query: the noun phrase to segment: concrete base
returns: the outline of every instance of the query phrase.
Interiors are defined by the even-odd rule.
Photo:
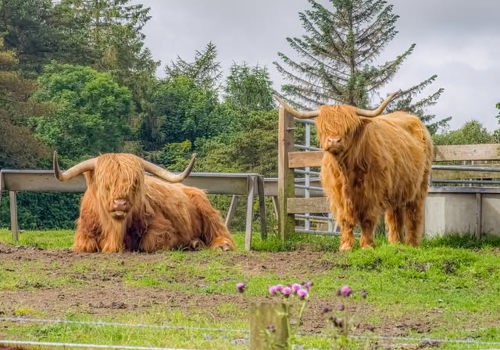
[[[424,231],[427,236],[438,236],[448,234],[456,234],[480,236],[484,234],[500,236],[500,188],[468,187],[441,187],[439,188],[431,188],[428,194],[425,211],[425,227]]]

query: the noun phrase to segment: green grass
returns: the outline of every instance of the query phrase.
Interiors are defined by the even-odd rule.
[[[30,293],[39,290],[59,290],[89,287],[93,282],[81,277],[90,275],[97,278],[113,275],[123,287],[192,295],[192,299],[182,308],[168,310],[153,302],[147,310],[98,315],[99,320],[133,325],[138,324],[184,326],[192,329],[159,329],[144,327],[132,327],[61,324],[9,323],[0,332],[0,338],[40,341],[106,344],[125,344],[133,346],[230,349],[248,349],[245,332],[224,332],[196,330],[200,328],[217,328],[233,330],[248,330],[248,309],[241,306],[243,300],[264,300],[270,285],[306,278],[314,281],[309,308],[320,307],[325,304],[335,305],[335,292],[341,285],[348,284],[355,290],[366,289],[368,293],[367,301],[351,300],[363,310],[352,317],[384,330],[384,324],[398,321],[410,323],[403,331],[405,337],[449,339],[470,339],[480,342],[497,342],[497,345],[450,343],[437,344],[438,349],[499,348],[500,330],[498,326],[500,283],[500,238],[488,237],[479,240],[465,237],[450,237],[425,240],[419,249],[402,245],[389,245],[383,237],[377,237],[377,249],[362,250],[358,247],[347,253],[338,253],[338,238],[318,235],[294,234],[285,244],[272,234],[266,242],[254,235],[252,252],[243,252],[244,234],[236,233],[235,238],[239,251],[233,254],[207,250],[196,252],[162,252],[153,265],[146,257],[133,264],[123,263],[124,257],[91,254],[69,261],[8,260],[0,258],[0,292]],[[0,242],[16,245],[58,250],[71,249],[73,231],[21,231],[19,242],[13,242],[10,231],[1,229]],[[300,262],[292,262],[297,270],[278,271],[262,267],[280,253],[286,259],[286,252],[294,253],[293,258],[308,261],[314,252],[315,266],[311,271],[300,270]],[[297,342],[306,348],[329,349],[332,344],[332,337],[307,335],[298,337]],[[51,317],[35,306],[25,305],[15,308],[15,316],[38,318]],[[65,309],[62,319],[78,321],[96,321],[95,314]],[[205,308],[196,306],[197,299],[210,301],[212,296],[227,296],[224,302]],[[237,294],[234,283],[244,280],[248,286],[244,295]],[[357,340],[350,345],[354,349],[363,348],[367,340]],[[6,313],[7,305],[0,305],[0,316],[13,316]]]
[[[19,242],[14,242],[11,231],[6,229],[0,229],[0,241],[6,243],[39,248],[44,249],[71,249],[73,242],[73,230],[57,230],[35,231],[20,231],[19,236]]]

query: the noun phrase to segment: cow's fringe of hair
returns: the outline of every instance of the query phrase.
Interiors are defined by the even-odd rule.
[[[328,136],[347,135],[358,128],[359,128],[362,122],[356,113],[354,107],[346,105],[325,105],[320,107],[320,117],[316,118],[316,124],[318,135]],[[320,139],[321,147],[324,147],[324,140]],[[337,117],[341,114],[341,118]]]

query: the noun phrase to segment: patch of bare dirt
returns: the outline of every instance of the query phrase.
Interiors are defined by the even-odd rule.
[[[75,278],[86,283],[55,288],[43,286],[0,291],[0,317],[16,317],[19,309],[34,310],[45,318],[54,319],[64,318],[68,311],[95,315],[97,320],[101,316],[112,317],[124,314],[145,312],[159,306],[163,310],[175,310],[204,312],[212,317],[215,325],[228,316],[222,310],[221,306],[230,303],[235,303],[243,309],[250,309],[251,304],[270,300],[270,297],[252,297],[242,294],[204,294],[169,290],[159,287],[136,287],[125,284],[123,280],[128,270],[138,264],[165,264],[165,255],[157,254],[126,253],[120,254],[86,254],[76,253],[70,250],[48,250],[29,247],[16,247],[0,243],[0,268],[13,269],[20,263],[31,262],[46,272],[53,279],[64,278],[69,272]],[[306,250],[275,253],[251,252],[233,252],[222,256],[224,263],[236,265],[247,275],[256,275],[266,272],[293,279],[298,282],[307,281],[313,273],[325,271],[332,267],[323,259],[324,253]],[[426,334],[432,327],[432,312],[427,315],[408,315],[402,319],[393,319],[389,317],[376,326],[369,324],[363,316],[371,312],[369,303],[352,303],[348,306],[353,314],[362,316],[355,320],[355,333],[372,334],[382,334],[386,336],[407,336],[410,332]],[[300,329],[302,333],[316,334],[324,333],[331,322],[325,310],[338,307],[338,300],[314,297],[309,300]],[[75,265],[79,262],[96,265],[97,269],[77,271],[54,267]],[[185,276],[185,282],[194,285],[204,283],[203,276]],[[429,348],[434,345],[412,344],[400,349],[418,349]],[[5,347],[0,350],[17,349]],[[185,254],[198,254],[195,252],[188,252]],[[169,267],[175,268],[174,262]]]

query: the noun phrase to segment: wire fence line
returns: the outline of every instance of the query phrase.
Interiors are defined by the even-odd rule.
[[[83,325],[92,326],[124,327],[125,328],[146,328],[167,329],[182,330],[210,332],[228,332],[249,333],[249,330],[227,329],[204,327],[192,327],[182,326],[166,325],[144,324],[132,324],[111,322],[95,321],[97,322],[87,321],[77,321],[57,319],[41,319],[35,318],[13,317],[0,317],[0,321],[8,322],[29,323],[42,323],[65,324]]]
[[[223,328],[197,327],[149,324],[132,324],[98,321],[94,322],[90,321],[77,321],[57,319],[46,319],[15,317],[0,317],[0,322],[37,323],[42,323],[80,325],[102,327],[146,328],[161,329],[168,329],[190,331],[233,333],[245,333],[249,336],[250,330]],[[436,344],[440,343],[459,344],[466,344],[470,346],[495,346],[495,349],[500,349],[500,341],[482,341],[471,339],[455,339],[441,338],[419,337],[405,337],[374,335],[349,335],[350,338],[361,340],[386,341],[391,341],[399,343],[403,342]],[[143,350],[193,350],[195,349],[152,347],[119,345],[90,344],[68,343],[57,343],[16,340],[0,340],[0,344],[23,345],[31,345],[75,348],[116,349]],[[304,337],[310,336],[327,337],[331,335],[321,334],[316,334],[298,333],[297,336]],[[249,341],[249,337],[245,335],[244,340]]]
[[[83,348],[90,349],[88,348],[97,349],[118,349],[141,350],[200,350],[198,349],[176,348],[150,347],[137,346],[115,345],[91,344],[69,343],[47,342],[23,341],[19,341],[11,340],[13,341],[5,340],[0,340],[0,344],[13,345],[41,346],[59,347],[68,348]]]

